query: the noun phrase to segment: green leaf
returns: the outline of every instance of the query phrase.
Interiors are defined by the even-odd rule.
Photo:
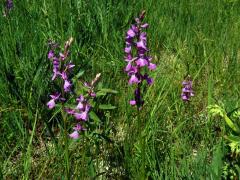
[[[230,118],[225,114],[224,117],[225,121],[232,130],[235,131],[235,132],[240,134],[240,130],[237,124],[236,123],[234,124]]]
[[[119,93],[118,92],[118,91],[112,89],[104,88],[99,90],[101,91],[100,92],[110,93],[115,94]]]
[[[99,109],[103,109],[107,110],[114,109],[117,107],[115,106],[110,105],[112,104],[101,104],[100,106],[99,104]]]
[[[73,82],[75,83],[84,73],[85,71],[84,70],[80,70],[73,78]]]
[[[102,96],[104,96],[109,93],[112,94],[116,94],[119,92],[117,91],[112,89],[108,89],[104,88],[102,89],[100,89],[96,94],[97,97]]]
[[[98,117],[94,111],[91,111],[89,114],[90,118],[96,122],[97,123],[99,123],[101,121],[99,117]]]

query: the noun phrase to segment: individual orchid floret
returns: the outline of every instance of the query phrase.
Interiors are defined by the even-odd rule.
[[[48,54],[48,59],[52,59],[55,55],[54,56],[54,51],[52,50],[50,50]]]
[[[49,109],[53,109],[55,107],[57,99],[58,101],[59,99],[61,94],[60,93],[56,93],[52,95],[49,96],[52,98],[47,104],[47,105]]]
[[[78,124],[72,129],[74,129],[73,133],[69,134],[69,136],[73,139],[78,139],[79,137],[79,131],[83,131],[87,130],[84,128],[79,124]]]
[[[181,97],[183,101],[189,101],[191,97],[195,96],[194,95],[194,93],[192,89],[192,81],[190,80],[184,80],[182,83],[183,86],[182,91]],[[188,79],[190,79],[189,77]]]

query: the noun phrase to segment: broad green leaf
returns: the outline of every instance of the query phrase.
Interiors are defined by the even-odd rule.
[[[91,111],[89,114],[90,118],[94,120],[95,122],[99,123],[101,121],[99,117],[98,117],[94,111]]]
[[[231,129],[237,133],[239,133],[240,135],[240,130],[237,124],[236,123],[234,124],[230,118],[225,114],[224,113],[224,117],[225,121]]]

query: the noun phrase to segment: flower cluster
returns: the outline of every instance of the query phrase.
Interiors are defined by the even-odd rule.
[[[4,14],[2,14],[6,17],[11,9],[13,8],[13,0],[6,0],[5,5],[5,7]]]
[[[101,74],[97,74],[94,80],[90,83],[85,82],[84,85],[87,90],[87,94],[85,95],[81,94],[80,96],[75,99],[77,103],[75,108],[70,108],[66,107],[65,103],[66,101],[66,95],[70,93],[74,96],[73,89],[73,85],[71,80],[69,77],[69,75],[75,65],[70,62],[72,61],[67,61],[67,57],[69,56],[69,48],[74,38],[70,38],[65,44],[63,54],[61,51],[60,53],[56,53],[56,49],[59,48],[57,44],[53,42],[49,42],[49,44],[52,48],[51,49],[48,53],[48,59],[52,60],[53,68],[53,72],[52,81],[56,80],[58,78],[62,80],[62,89],[61,93],[57,92],[53,93],[55,94],[50,95],[51,99],[47,104],[47,105],[49,109],[53,109],[56,105],[57,102],[65,102],[61,105],[66,113],[72,116],[78,121],[75,127],[73,128],[74,130],[69,136],[74,139],[80,138],[79,137],[79,132],[85,130],[86,130],[83,126],[82,128],[82,123],[88,120],[88,115],[90,111],[91,107],[90,103],[89,102],[90,99],[95,97],[96,95],[94,91],[95,85],[99,79]]]
[[[100,78],[100,74],[97,74],[94,80],[89,84],[85,82],[84,85],[88,90],[86,95],[85,96],[81,94],[78,98],[76,98],[77,105],[76,106],[74,109],[70,108],[67,108],[65,109],[68,114],[74,116],[76,120],[81,121],[83,122],[88,120],[88,115],[91,108],[91,106],[89,103],[89,99],[94,98],[96,95],[94,91],[94,88],[96,83],[99,79]],[[73,128],[74,130],[74,132],[69,135],[71,138],[76,139],[79,137],[79,131],[85,130],[87,130],[83,128],[80,123],[76,123],[78,124]]]
[[[51,99],[47,104],[47,105],[49,109],[53,109],[56,105],[57,102],[66,102],[66,98],[65,97],[67,93],[71,93],[73,91],[71,79],[70,80],[69,75],[75,65],[70,62],[72,61],[67,61],[67,57],[69,56],[69,48],[74,38],[70,38],[65,44],[63,52],[58,53],[55,51],[58,47],[57,43],[50,42],[51,49],[48,53],[48,59],[52,60],[53,68],[53,72],[52,81],[57,80],[55,79],[60,78],[62,81],[62,93],[56,92],[54,94],[50,95]],[[90,110],[90,106],[84,98],[82,94],[77,99],[78,104],[76,108],[77,109],[64,108],[67,113],[70,114],[74,115],[74,117],[78,120],[82,119],[80,120],[86,121],[88,118],[88,111]],[[70,137],[75,139],[79,137],[79,136],[78,132],[86,129],[82,127],[79,123],[72,129],[76,130],[71,134],[69,135]]]
[[[194,93],[192,89],[192,81],[190,80],[184,80],[182,83],[183,86],[182,91],[181,97],[183,101],[189,101],[190,99],[190,97],[194,96]]]
[[[53,73],[52,80],[54,80],[58,77],[62,79],[64,81],[63,86],[64,92],[70,92],[71,90],[72,84],[68,77],[68,74],[72,69],[75,65],[70,62],[66,62],[65,60],[68,56],[69,52],[69,48],[73,40],[73,38],[71,38],[65,43],[64,52],[65,53],[59,53],[58,57],[53,49],[51,49],[48,54],[48,58],[52,61],[53,67]],[[64,94],[58,93],[60,92],[55,92],[54,94],[50,95],[51,99],[47,104],[47,105],[49,109],[53,109],[55,106],[57,101],[65,101],[65,99]]]
[[[126,34],[125,41],[126,44],[125,49],[125,60],[127,63],[127,67],[126,65],[125,70],[130,78],[129,80],[129,84],[131,85],[133,84],[137,84],[137,88],[135,91],[135,99],[130,101],[130,105],[135,105],[139,108],[143,105],[143,101],[141,95],[141,85],[144,80],[148,83],[146,84],[151,85],[153,82],[152,78],[149,77],[147,73],[142,72],[144,67],[146,67],[150,70],[152,70],[156,69],[156,65],[152,63],[151,64],[152,57],[148,56],[147,54],[149,50],[147,47],[147,34],[143,31],[150,26],[146,23],[141,22],[143,21],[145,15],[145,11],[143,11],[138,18],[135,19],[135,22],[127,32]]]
[[[6,7],[9,11],[10,10],[13,8],[13,0],[7,0],[6,3]]]

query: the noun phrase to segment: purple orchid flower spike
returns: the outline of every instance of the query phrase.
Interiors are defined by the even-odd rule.
[[[183,87],[182,90],[181,97],[183,101],[190,101],[190,98],[194,96],[194,93],[192,87],[192,80],[191,82],[190,77],[189,75],[186,81],[185,79],[182,83]]]
[[[9,11],[10,10],[13,8],[13,0],[7,0],[6,3],[6,7]]]
[[[137,86],[134,96],[135,96],[135,99],[128,102],[132,105],[136,105],[139,110],[143,104],[143,102],[141,92],[141,87],[144,80],[146,80],[147,84],[150,85],[153,83],[153,79],[148,76],[148,74],[143,74],[142,72],[145,67],[150,70],[154,70],[156,69],[156,65],[151,62],[152,58],[146,54],[150,51],[149,50],[147,46],[147,33],[143,31],[145,30],[149,27],[149,23],[144,23],[142,22],[145,16],[145,11],[143,11],[138,18],[135,19],[136,23],[132,25],[130,29],[127,32],[125,38],[125,43],[126,45],[124,50],[125,54],[125,60],[127,63],[125,70],[130,78],[128,82],[131,85],[136,84]]]

